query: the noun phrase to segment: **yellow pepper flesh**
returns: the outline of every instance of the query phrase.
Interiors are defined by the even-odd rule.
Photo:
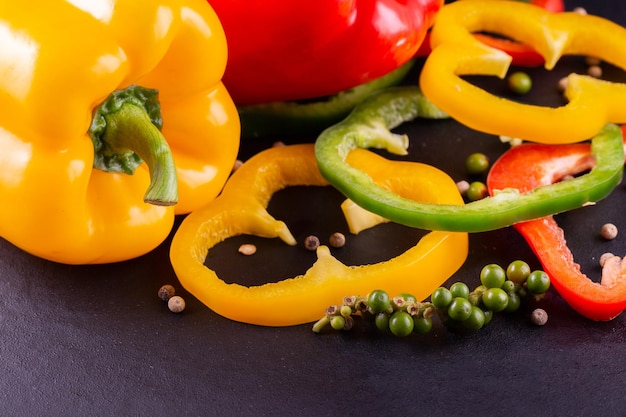
[[[589,139],[600,131],[606,123],[626,123],[626,85],[599,80],[592,77],[574,74],[569,75],[565,93],[568,103],[562,107],[552,108],[519,103],[495,96],[462,79],[460,75],[491,75],[504,78],[511,62],[511,57],[505,53],[481,43],[472,33],[484,31],[506,36],[534,48],[544,57],[546,69],[551,70],[562,55],[588,55],[596,57],[626,70],[626,29],[608,20],[596,16],[574,13],[552,13],[534,5],[513,1],[473,0],[452,3],[443,7],[439,13],[431,34],[432,52],[427,59],[420,77],[420,86],[425,95],[438,107],[460,122],[475,130],[542,143],[573,143]]]
[[[235,321],[268,326],[287,326],[316,321],[326,307],[336,303],[345,295],[362,294],[380,288],[392,293],[410,292],[420,299],[425,298],[457,270],[465,261],[468,251],[467,233],[445,232],[429,232],[415,246],[393,259],[372,265],[350,266],[345,265],[332,256],[328,247],[320,246],[317,251],[318,260],[302,275],[278,282],[249,287],[234,283],[228,284],[221,280],[215,272],[204,265],[209,249],[231,236],[247,234],[271,238],[278,237],[290,245],[297,244],[285,223],[275,219],[265,209],[273,193],[287,186],[298,185],[324,186],[328,184],[317,168],[313,145],[306,144],[272,148],[255,155],[233,174],[219,197],[211,203],[187,216],[174,236],[170,252],[173,268],[181,283],[186,289],[216,313]],[[415,163],[389,161],[367,150],[357,150],[350,153],[349,162],[368,172],[368,167],[375,167],[379,171],[372,174],[373,179],[410,197],[451,204],[464,204],[453,180],[444,173],[431,166]]]
[[[3,166],[0,176],[3,203],[0,208],[0,236],[32,254],[58,262],[73,264],[113,262],[133,258],[148,252],[161,243],[171,231],[175,213],[186,213],[212,200],[219,193],[230,173],[239,148],[239,121],[235,107],[221,82],[226,62],[226,40],[217,16],[205,0],[165,0],[154,3],[119,0],[99,2],[57,0],[53,1],[37,0],[29,3],[3,2],[0,6],[0,39],[3,46],[0,68],[0,162]],[[88,132],[94,110],[111,92],[126,88],[132,84],[159,90],[164,135],[172,151],[177,170],[179,203],[174,207],[157,207],[143,202],[143,195],[150,181],[145,163],[131,175],[93,170],[94,146]]]

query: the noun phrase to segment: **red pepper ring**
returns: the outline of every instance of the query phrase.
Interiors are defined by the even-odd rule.
[[[595,282],[582,273],[567,245],[563,230],[559,227],[552,215],[538,219],[519,223],[513,226],[525,239],[541,263],[544,270],[550,277],[551,283],[565,301],[576,311],[585,317],[598,321],[606,321],[615,318],[626,308],[626,262],[615,256],[604,262],[600,284]],[[487,178],[487,186],[491,194],[500,189],[515,187],[523,194],[537,187],[559,181],[566,175],[574,175],[592,168],[595,163],[588,144],[556,145],[524,144],[510,150],[494,163]],[[524,170],[524,175],[514,175],[519,171],[522,166]],[[622,132],[626,134],[626,130],[622,125]]]
[[[498,38],[490,35],[477,33],[473,35],[483,43],[487,45],[500,50],[511,56],[511,64],[526,67],[537,67],[543,65],[545,62],[544,58],[530,46],[511,40],[503,38]],[[431,53],[432,49],[430,45],[430,33],[427,34],[416,55],[418,57],[426,57]]]
[[[495,96],[463,79],[461,75],[492,75],[505,78],[511,62],[511,56],[499,50],[483,44],[473,36],[474,31],[500,34],[533,47],[544,57],[546,69],[551,70],[562,55],[591,55],[626,70],[626,28],[600,17],[575,13],[551,13],[539,7],[519,2],[502,1],[495,8],[493,1],[483,0],[460,1],[444,6],[439,13],[431,33],[431,44],[433,50],[426,61],[420,76],[420,87],[430,101],[453,118],[473,129],[496,135],[503,135],[543,143],[570,143],[584,141],[596,134],[607,123],[626,123],[626,84],[609,82],[575,74],[569,76],[565,96],[569,101],[566,105],[555,108],[520,103]],[[533,121],[520,124],[521,120]]]

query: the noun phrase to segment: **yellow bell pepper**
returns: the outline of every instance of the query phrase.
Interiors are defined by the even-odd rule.
[[[420,86],[424,94],[438,107],[455,119],[471,128],[488,133],[518,138],[541,143],[572,143],[586,140],[595,135],[608,123],[626,123],[626,85],[599,80],[592,77],[574,74],[569,75],[565,93],[568,103],[560,107],[552,108],[514,102],[491,94],[461,78],[462,75],[490,75],[505,78],[512,58],[504,52],[481,43],[472,32],[488,32],[505,36],[532,47],[544,57],[546,69],[551,70],[562,55],[587,55],[596,57],[626,70],[626,29],[608,20],[596,16],[574,13],[552,13],[533,5],[515,1],[474,0],[457,2],[444,6],[438,15],[431,34],[432,52],[427,59],[420,76]]]
[[[391,293],[409,292],[420,298],[425,298],[455,272],[465,260],[468,252],[468,233],[452,232],[429,232],[413,247],[395,258],[372,265],[346,266],[331,255],[329,247],[321,246],[317,249],[318,260],[303,275],[273,283],[250,287],[234,283],[228,284],[221,280],[214,271],[203,265],[208,253],[215,245],[231,236],[246,234],[271,238],[278,237],[291,246],[297,243],[285,223],[275,219],[265,209],[273,193],[287,186],[300,185],[324,186],[328,184],[319,172],[312,143],[271,148],[255,155],[233,174],[227,183],[222,194],[211,203],[186,217],[174,236],[170,252],[173,268],[181,283],[186,289],[216,313],[233,320],[254,324],[272,326],[286,326],[316,321],[321,311],[347,294],[364,294],[375,289],[383,289]],[[390,161],[369,151],[358,149],[349,154],[349,162],[371,174],[374,181],[407,197],[450,204],[464,204],[455,183],[448,175],[431,166],[409,162]]]
[[[239,147],[239,122],[235,106],[221,82],[226,62],[226,39],[217,16],[205,0],[161,0],[157,2],[139,2],[132,0],[88,1],[37,0],[27,3],[6,1],[0,4],[0,172],[0,189],[4,199],[0,207],[0,236],[34,255],[58,262],[73,264],[113,262],[132,258],[148,252],[161,243],[171,230],[175,213],[186,213],[212,200],[221,190],[231,171]]]

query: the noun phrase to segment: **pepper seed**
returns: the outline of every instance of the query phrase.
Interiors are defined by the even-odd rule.
[[[158,291],[158,295],[160,299],[164,301],[168,301],[171,297],[175,295],[175,289],[172,285],[168,284],[161,286]]]
[[[252,255],[256,252],[257,249],[255,245],[251,244],[243,244],[239,247],[238,252],[240,253],[247,256]]]
[[[319,247],[320,243],[319,238],[313,235],[310,235],[305,238],[304,242],[304,246],[307,250],[314,251]]]
[[[606,223],[601,227],[601,231],[600,232],[602,237],[607,240],[611,240],[616,238],[618,233],[618,229],[617,228],[614,224],[610,223]]]
[[[531,320],[533,324],[540,326],[542,326],[546,324],[548,320],[548,315],[546,311],[540,308],[536,308],[532,313],[531,316]]]
[[[598,65],[593,65],[588,67],[587,72],[588,75],[595,78],[601,78],[603,73],[602,68]]]
[[[329,239],[329,243],[332,247],[339,248],[344,246],[345,244],[345,237],[342,233],[338,232],[336,232],[331,235]]]
[[[168,309],[174,313],[178,313],[182,312],[185,308],[185,302],[183,298],[179,296],[174,296],[169,299],[168,304]]]

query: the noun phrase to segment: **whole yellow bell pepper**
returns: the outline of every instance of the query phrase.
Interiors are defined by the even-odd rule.
[[[429,232],[412,248],[390,260],[371,265],[347,266],[333,257],[327,245],[317,248],[318,260],[302,275],[281,281],[250,287],[234,283],[229,284],[220,279],[214,271],[205,266],[204,262],[211,248],[228,237],[245,234],[271,238],[279,237],[289,245],[295,245],[296,241],[284,222],[275,219],[265,210],[273,193],[287,186],[300,185],[322,186],[329,185],[318,170],[312,143],[271,148],[254,156],[233,174],[219,197],[209,204],[186,217],[174,236],[170,251],[170,259],[181,284],[196,297],[215,312],[230,319],[247,323],[271,326],[286,326],[316,321],[321,311],[347,294],[364,294],[375,289],[383,289],[391,293],[410,292],[421,300],[427,297],[462,265],[468,253],[468,234],[460,232]],[[369,173],[374,181],[406,197],[446,204],[464,204],[453,179],[433,166],[409,162],[390,161],[369,151],[358,149],[349,154],[348,162]],[[347,213],[355,213],[348,208]]]
[[[157,2],[138,2],[133,0],[83,1],[71,0],[36,0],[32,2],[1,2],[0,9],[0,189],[4,199],[0,207],[0,236],[34,255],[58,262],[73,264],[113,262],[132,258],[150,251],[163,241],[171,230],[175,213],[186,213],[210,201],[219,193],[231,171],[239,147],[239,122],[235,106],[221,82],[226,62],[226,39],[217,16],[205,0],[161,0]]]
[[[569,75],[565,93],[568,103],[555,108],[519,103],[496,96],[462,79],[462,75],[492,75],[502,78],[506,76],[512,57],[504,52],[482,43],[472,33],[487,32],[505,36],[532,47],[544,57],[546,69],[551,70],[563,55],[584,55],[598,58],[626,70],[626,28],[601,17],[570,12],[564,13],[552,13],[531,4],[515,1],[474,0],[455,2],[444,6],[439,13],[431,33],[432,53],[428,56],[420,76],[420,86],[426,97],[447,114],[471,128],[488,133],[518,138],[541,143],[572,143],[586,140],[597,134],[607,123],[626,123],[626,84],[609,82],[578,74]]]

